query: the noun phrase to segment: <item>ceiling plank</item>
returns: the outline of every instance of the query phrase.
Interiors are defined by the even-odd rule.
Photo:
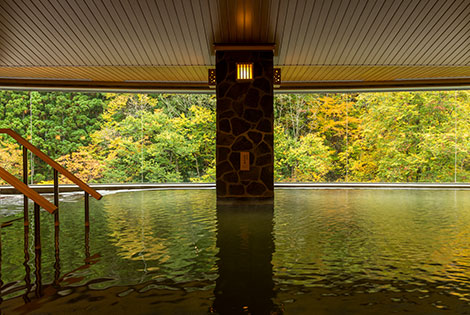
[[[28,77],[42,79],[85,79],[104,82],[141,81],[149,82],[206,82],[207,69],[215,64],[214,43],[223,43],[234,49],[253,49],[257,47],[246,45],[273,43],[275,50],[275,66],[283,68],[283,82],[323,81],[328,82],[362,81],[387,82],[394,80],[470,77],[470,2],[466,0],[394,0],[388,1],[366,0],[165,0],[158,1],[149,0],[2,0],[0,4],[0,72],[3,77]]]

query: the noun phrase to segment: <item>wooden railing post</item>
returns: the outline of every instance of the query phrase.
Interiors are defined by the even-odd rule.
[[[56,212],[54,215],[54,223],[58,230],[59,223],[59,215],[58,211],[59,199],[59,195],[58,174],[59,172],[79,187],[85,191],[85,226],[89,226],[89,196],[92,196],[99,201],[102,197],[102,195],[68,171],[13,130],[9,129],[0,128],[0,134],[7,134],[16,140],[20,144],[23,146],[23,183],[0,166],[0,177],[12,185],[24,195],[24,224],[25,226],[29,225],[28,210],[28,198],[30,198],[50,213]],[[28,180],[27,151],[29,151],[34,154],[49,165],[54,169],[53,178],[54,176],[54,205],[53,205],[33,190],[29,188],[27,184]],[[58,231],[56,231],[56,235],[58,236]]]
[[[59,226],[59,189],[58,176],[58,172],[55,168],[53,172],[54,184],[54,205],[58,208],[54,213],[54,218],[55,230],[54,237],[55,243],[54,241],[55,247],[55,260],[54,267],[55,271],[54,278],[54,285],[57,286],[59,285],[60,269],[60,260],[59,237],[59,231],[60,233]]]
[[[89,237],[89,232],[90,228],[89,226],[85,226],[85,265],[90,265],[90,254]]]
[[[23,264],[25,268],[25,279],[24,277],[25,285],[26,289],[23,295],[23,299],[25,303],[29,303],[30,301],[29,294],[31,290],[31,274],[30,276],[31,270],[29,264],[30,255],[29,254],[29,225],[25,225],[24,228],[24,262]]]
[[[41,248],[40,233],[40,208],[39,204],[35,203],[34,204],[34,222],[35,244],[35,248]]]
[[[89,195],[86,191],[85,194],[85,264],[88,265],[90,264],[90,259],[89,240],[89,229],[90,231],[89,222]]]
[[[55,258],[54,269],[55,271],[54,276],[54,280],[53,284],[56,286],[59,286],[60,270],[60,256],[59,237],[59,225],[55,226]]]
[[[85,194],[85,226],[89,226],[89,195],[86,191]]]
[[[28,168],[27,153],[27,149],[24,145],[23,148],[23,182],[26,186],[28,183]],[[24,197],[24,224],[25,226],[29,225],[28,203],[28,198],[25,194]]]
[[[42,287],[41,264],[41,250],[40,227],[40,206],[36,203],[34,203],[34,223],[35,245],[35,275],[36,279],[35,284],[35,291],[36,297],[42,296]]]
[[[36,248],[35,251],[35,293],[36,297],[41,297],[42,295],[42,284],[41,265],[41,258],[42,252],[41,248]]]
[[[54,184],[54,204],[57,208],[57,209],[54,214],[54,218],[55,226],[58,226],[59,224],[59,193],[58,176],[58,172],[55,168],[53,172]]]

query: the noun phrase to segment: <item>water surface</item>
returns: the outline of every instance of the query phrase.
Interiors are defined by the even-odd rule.
[[[83,199],[82,195],[63,195],[60,204],[60,228],[56,231],[52,216],[45,212],[41,213],[41,251],[35,250],[32,225],[25,232],[22,219],[1,230],[1,252],[2,309],[6,313],[47,313],[79,311],[98,312],[102,311],[149,313],[241,313],[321,313],[434,312],[445,311],[470,312],[470,193],[466,191],[408,190],[277,190],[274,205],[217,205],[215,190],[176,190],[125,192],[105,195],[101,201],[91,200],[91,227],[87,230],[84,226]],[[4,222],[22,216],[21,198],[6,197],[0,201],[0,215]]]

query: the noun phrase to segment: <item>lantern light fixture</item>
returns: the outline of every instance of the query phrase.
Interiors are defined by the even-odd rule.
[[[216,69],[208,69],[208,84],[210,88],[215,88],[216,86]]]
[[[253,63],[237,63],[237,80],[240,81],[249,81],[253,80]]]
[[[274,68],[273,71],[273,87],[275,88],[279,88],[281,84],[281,69],[279,68]]]

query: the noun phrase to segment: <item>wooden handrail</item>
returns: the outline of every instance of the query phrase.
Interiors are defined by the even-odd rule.
[[[7,171],[4,168],[0,167],[0,177],[14,187],[24,195],[32,200],[41,207],[50,213],[52,213],[57,210],[57,206],[54,205],[47,200],[18,179]]]
[[[8,134],[13,138],[19,143],[25,147],[38,157],[60,173],[62,174],[86,192],[99,201],[103,196],[100,194],[67,170],[33,145],[14,131],[10,129],[0,129],[0,133]]]

